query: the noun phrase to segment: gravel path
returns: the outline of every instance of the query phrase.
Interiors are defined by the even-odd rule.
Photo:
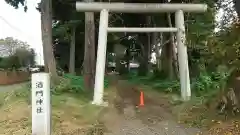
[[[123,110],[119,114],[119,108],[112,109],[108,110],[108,111],[103,117],[105,125],[108,129],[109,132],[105,133],[105,135],[200,135],[202,134],[200,129],[194,128],[187,128],[184,126],[177,123],[171,115],[169,111],[165,109],[162,105],[158,104],[154,104],[153,102],[148,102],[142,109],[138,109],[138,111],[136,111],[135,107],[134,107],[136,103],[135,104],[136,99],[121,99],[124,100],[128,100],[129,102],[123,106],[121,106]],[[130,88],[129,85],[122,82],[118,84],[117,88],[118,94],[120,90],[122,95],[129,95],[126,97],[135,97],[130,95],[132,94],[136,94],[136,90],[135,92],[130,92],[135,89],[134,88]],[[119,102],[123,102],[125,101],[121,101]],[[115,106],[116,108],[116,105],[112,105]],[[130,102],[132,101],[133,103]]]
[[[172,120],[163,120],[158,122],[154,124],[144,124],[144,123],[140,118],[136,118],[135,115],[134,113],[133,115],[134,109],[130,108],[125,108],[124,115],[120,116],[117,118],[111,119],[116,121],[114,125],[113,123],[110,125],[106,125],[107,127],[111,127],[111,129],[107,128],[110,130],[109,133],[105,133],[105,135],[201,135],[201,131],[199,129],[193,128],[186,128],[182,126],[181,126],[174,121]]]
[[[10,85],[0,85],[0,91],[6,91],[20,89],[28,84],[29,83],[25,82],[23,83],[16,84]]]

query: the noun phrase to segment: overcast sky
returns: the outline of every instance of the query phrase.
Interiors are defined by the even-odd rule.
[[[24,12],[23,7],[18,8],[20,9],[15,9],[9,5],[5,3],[5,1],[4,0],[0,0],[0,38],[11,37],[17,38],[17,39],[28,42],[32,48],[34,48],[37,54],[36,60],[38,64],[44,65],[43,64],[43,55],[42,48],[41,33],[41,29],[40,14],[36,9],[37,4],[41,0],[27,0],[28,10],[27,12]],[[222,11],[219,12],[216,19],[219,20],[221,15],[222,15]]]
[[[42,55],[42,50],[41,31],[41,27],[40,14],[36,9],[37,3],[41,0],[27,0],[28,10],[27,12],[24,12],[23,6],[18,9],[15,9],[9,5],[5,3],[5,1],[4,0],[0,0],[0,38],[13,37],[20,40],[28,42],[32,48],[34,48],[37,54],[36,60],[38,64],[43,64],[43,59],[40,58],[44,55]]]

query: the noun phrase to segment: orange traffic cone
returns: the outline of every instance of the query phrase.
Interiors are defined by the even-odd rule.
[[[139,106],[144,106],[144,95],[142,91],[140,93],[140,102]]]

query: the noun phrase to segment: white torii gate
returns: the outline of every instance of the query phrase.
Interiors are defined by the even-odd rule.
[[[100,21],[99,26],[98,45],[97,56],[96,69],[95,80],[93,104],[99,105],[103,105],[104,80],[105,68],[106,56],[107,42],[107,38],[108,32],[142,32],[140,33],[147,32],[176,32],[177,45],[180,76],[181,90],[181,95],[184,100],[189,100],[191,96],[189,73],[188,63],[187,48],[185,45],[185,33],[184,16],[184,12],[204,12],[208,9],[206,4],[161,4],[155,3],[157,4],[149,3],[115,3],[93,2],[89,3],[83,2],[76,2],[76,7],[77,11],[88,12],[100,12]],[[177,27],[171,28],[140,28],[130,27],[132,28],[126,27],[108,27],[108,22],[109,12],[132,13],[145,13],[168,12],[175,12],[175,26]]]

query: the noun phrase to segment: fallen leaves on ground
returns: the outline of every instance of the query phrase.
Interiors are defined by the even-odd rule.
[[[240,135],[239,121],[233,121],[231,122],[227,122],[223,123],[221,122],[216,125],[209,130],[209,135]]]

